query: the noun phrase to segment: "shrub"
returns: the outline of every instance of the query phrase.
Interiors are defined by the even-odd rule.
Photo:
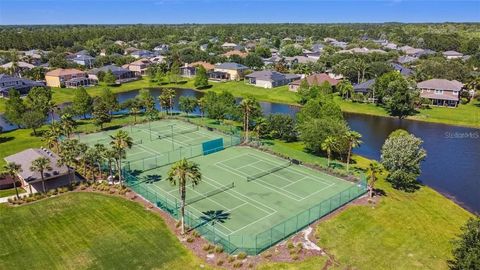
[[[185,240],[189,243],[190,243],[194,242],[195,238],[191,237],[189,237]]]
[[[253,263],[249,263],[248,266],[248,268],[253,268],[254,266],[254,264]]]
[[[196,231],[195,230],[192,232],[192,236],[193,236],[197,238],[201,237],[200,236],[200,234]]]
[[[272,253],[268,252],[267,252],[263,254],[263,257],[267,259],[272,257],[274,255]]]
[[[294,245],[292,241],[288,241],[287,244],[287,248],[289,249],[293,249],[294,247]]]
[[[242,265],[242,262],[235,262],[233,265],[234,268],[238,268],[242,267],[243,263]]]
[[[222,260],[218,260],[217,262],[217,266],[222,266],[224,263],[224,261]]]
[[[204,251],[208,251],[213,249],[213,246],[211,244],[207,243],[208,244],[204,244],[202,247],[202,248]]]
[[[237,258],[241,260],[245,259],[247,256],[248,255],[244,252],[241,252],[237,254]]]
[[[215,253],[222,253],[224,250],[223,246],[218,245],[214,247],[216,248],[214,249]]]
[[[233,256],[229,256],[227,259],[228,262],[230,263],[234,261],[235,261],[236,258]]]
[[[299,258],[299,256],[297,255],[293,255],[292,258],[294,260],[298,260]]]

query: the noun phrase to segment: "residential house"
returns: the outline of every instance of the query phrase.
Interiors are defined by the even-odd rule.
[[[386,53],[385,51],[378,49],[372,49],[364,48],[366,47],[360,48],[356,47],[348,50],[342,50],[337,52],[340,53],[353,53],[360,54],[377,53],[382,53],[380,54]]]
[[[434,52],[430,50],[426,50],[418,48],[414,48],[409,46],[403,46],[399,48],[398,49],[398,50],[403,51],[406,55],[414,57],[418,57],[417,58],[423,55],[434,53]]]
[[[209,78],[213,80],[240,80],[244,78],[245,73],[249,68],[246,66],[237,63],[231,62],[227,62],[219,64],[218,64],[214,66],[214,71],[209,73]]]
[[[15,89],[22,95],[28,94],[29,91],[34,87],[38,87],[45,86],[45,84],[41,82],[37,82],[30,80],[22,78],[12,76],[5,74],[0,74],[0,96],[3,97],[8,97],[8,93],[10,89]]]
[[[390,63],[390,64],[393,68],[393,69],[397,71],[402,75],[406,77],[413,75],[413,70],[405,67],[397,63]]]
[[[225,43],[221,45],[222,49],[227,50],[241,50],[242,48],[243,47],[239,45],[234,43],[225,42]]]
[[[165,57],[161,55],[157,55],[159,56],[155,56],[147,59],[153,64],[156,64],[165,62]]]
[[[155,56],[153,52],[146,50],[137,50],[130,53],[131,56],[137,59],[145,58],[149,58]]]
[[[36,59],[40,59],[45,55],[49,52],[47,52],[42,50],[33,49],[33,50],[26,51],[24,52],[25,56],[27,56]]]
[[[289,69],[291,68],[297,64],[303,64],[314,63],[318,61],[316,59],[305,56],[301,55],[303,56],[286,57],[284,58],[286,65]]]
[[[48,72],[45,75],[46,85],[50,87],[61,87],[74,88],[82,86],[89,86],[93,85],[97,83],[97,81],[88,77],[87,73],[76,69],[63,69],[59,68]]]
[[[446,51],[442,53],[444,57],[450,60],[451,59],[458,59],[463,57],[464,55],[461,53],[456,51],[450,50],[452,51]]]
[[[233,50],[229,51],[221,55],[228,58],[233,55],[237,55],[242,58],[245,58],[248,54],[248,53],[237,50]]]
[[[110,71],[115,76],[116,80],[115,82],[118,84],[136,80],[138,79],[135,72],[125,68],[119,67],[115,65],[109,65],[102,67],[93,69],[88,72],[89,79],[90,78],[96,80],[98,80],[98,73],[101,72],[106,73]]]
[[[331,41],[331,45],[335,47],[338,47],[344,49],[348,46],[348,43],[347,42],[337,41],[333,41],[332,43]]]
[[[322,52],[324,48],[324,45],[319,43],[315,43],[317,44],[313,44],[312,47],[312,52]]]
[[[148,67],[152,64],[151,63],[148,59],[140,59],[138,60],[128,64],[123,65],[122,68],[128,69],[129,70],[135,72],[136,76],[145,76],[147,72]]]
[[[288,84],[289,83],[300,78],[300,76],[295,74],[284,74],[276,71],[266,70],[261,71],[257,71],[252,73],[245,76],[246,83],[251,84],[258,87],[268,88],[272,88]]]
[[[208,44],[201,44],[199,47],[200,50],[204,52],[206,52],[208,49]]]
[[[420,58],[407,55],[405,55],[403,56],[398,57],[397,62],[401,64],[405,64],[412,63],[416,61]]]
[[[59,157],[51,151],[47,149],[30,148],[10,156],[5,157],[6,162],[12,162],[21,165],[22,171],[18,173],[18,177],[21,183],[21,186],[31,194],[32,193],[43,192],[42,178],[39,172],[30,170],[33,161],[39,158],[47,158],[50,162],[51,170],[45,170],[43,177],[44,178],[46,191],[60,187],[69,185],[71,181],[75,182],[80,181],[67,166],[58,166]]]
[[[308,58],[314,59],[315,61],[319,60],[320,56],[321,56],[321,52],[312,52],[308,53],[305,53],[304,56]]]
[[[169,45],[165,44],[161,44],[157,46],[153,49],[156,52],[160,54],[165,54],[169,52]]]
[[[200,66],[204,67],[207,72],[215,70],[214,69],[214,65],[211,64],[207,62],[201,61],[197,61],[199,62],[194,62],[189,64],[185,64],[185,65],[186,66],[180,67],[180,73],[182,77],[192,77],[196,75],[196,71],[199,66]]]
[[[15,70],[16,75],[20,76],[22,71],[29,70],[35,67],[35,66],[29,63],[19,61],[17,62],[16,63],[16,72]],[[7,63],[0,66],[0,67],[4,69],[9,70],[14,66],[14,64],[13,62],[9,62]]]
[[[417,87],[420,91],[420,97],[429,99],[432,103],[432,105],[438,106],[442,106],[455,107],[458,105],[460,98],[459,94],[463,87],[463,85],[461,82],[454,80],[452,81],[444,79],[432,79],[424,81],[418,83]]]
[[[354,92],[357,93],[361,93],[365,95],[369,93],[369,92],[373,90],[373,87],[375,83],[375,79],[371,79],[361,83],[354,85]]]
[[[321,73],[319,74],[315,74],[308,76],[304,78],[309,86],[320,85],[326,82],[335,87],[339,82],[339,80],[337,80],[329,76],[329,75],[325,73]],[[297,92],[303,80],[299,79],[289,83],[289,90],[295,92]]]
[[[392,50],[396,50],[398,47],[398,45],[394,43],[388,43],[383,46],[385,49]]]
[[[262,58],[263,63],[265,66],[270,65],[272,65],[278,62],[283,58],[277,55],[275,55],[271,54],[273,55],[269,58]]]
[[[95,58],[87,54],[78,54],[73,58],[70,60],[76,63],[76,64],[84,66],[89,68],[93,67],[95,60]]]

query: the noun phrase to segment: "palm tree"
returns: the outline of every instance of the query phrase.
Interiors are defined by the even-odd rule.
[[[3,166],[3,169],[6,173],[8,175],[13,179],[13,183],[15,190],[17,199],[19,199],[19,195],[16,183],[18,178],[18,173],[22,172],[22,170],[21,165],[13,162],[10,162]]]
[[[255,110],[256,106],[256,101],[250,98],[246,98],[241,101],[240,105],[243,112],[244,121],[243,126],[244,124],[245,136],[245,142],[249,142],[249,123],[250,117],[253,111]]]
[[[167,115],[169,112],[169,110],[171,110],[173,106],[173,98],[174,98],[176,94],[175,90],[171,89],[164,89],[162,92],[162,93],[159,98],[162,104],[166,109],[167,111]]]
[[[348,143],[347,163],[347,173],[349,170],[349,166],[352,149],[357,147],[362,143],[361,138],[362,137],[361,134],[355,131],[348,131],[347,133],[346,131],[345,137]]]
[[[92,150],[95,154],[93,155],[96,159],[95,158],[94,164],[96,164],[97,165],[101,180],[103,177],[102,162],[105,158],[107,149],[106,148],[103,144],[95,144]]]
[[[61,134],[62,136],[62,131],[61,126],[57,123],[52,123],[49,127],[49,129],[43,134],[43,138],[42,138],[48,148],[53,149],[53,147],[56,151],[56,153],[59,153],[59,149],[60,141],[59,141]]]
[[[52,167],[50,166],[51,160],[45,157],[40,157],[34,160],[33,159],[30,169],[31,171],[35,171],[40,173],[42,183],[43,191],[45,194],[46,192],[45,182],[44,175],[44,171],[47,170],[52,170]]]
[[[88,165],[88,168],[92,177],[93,182],[94,181],[96,180],[95,173],[95,169],[97,168],[97,164],[99,164],[99,161],[101,158],[100,154],[95,147],[88,147],[87,151],[86,151],[84,156],[83,156],[85,160],[85,164]],[[85,170],[85,175],[87,175],[86,168]]]
[[[321,149],[327,153],[327,165],[329,168],[330,164],[331,156],[332,152],[335,147],[337,142],[336,138],[332,136],[328,136],[321,145]]]
[[[114,158],[115,158],[117,165],[117,169],[119,177],[120,185],[123,186],[121,167],[121,162],[122,158],[126,157],[126,153],[125,150],[131,148],[133,145],[133,141],[126,131],[120,130],[113,136],[111,136],[112,140],[110,144],[115,154]]]
[[[201,117],[203,118],[205,114],[206,104],[207,106],[205,97],[203,97],[199,99],[198,102],[199,109],[201,113]]]
[[[186,185],[191,183],[192,187],[198,185],[202,177],[199,166],[196,163],[187,161],[185,158],[173,164],[168,173],[167,180],[174,185],[178,184],[181,203],[180,209],[181,211],[181,233],[184,234],[185,232],[185,226],[184,221],[185,209],[186,201],[185,203],[186,193]]]
[[[86,176],[87,171],[86,169],[88,161],[87,153],[88,149],[88,146],[84,143],[78,143],[77,146],[77,157],[76,161],[80,163],[82,167],[81,166],[84,175]]]
[[[71,115],[67,113],[62,115],[60,120],[60,124],[63,134],[68,138],[70,138],[71,135],[74,131],[76,126],[76,122],[73,119],[72,115]]]
[[[75,170],[75,164],[77,160],[78,154],[78,144],[79,144],[78,140],[71,140],[67,139],[60,144],[59,159],[57,162],[59,166],[66,166],[69,172],[70,180],[70,184],[72,184],[74,180]]]
[[[377,175],[382,173],[383,171],[382,165],[376,161],[374,161],[369,164],[370,182],[369,187],[369,198],[372,198],[373,196],[373,192],[376,180],[377,180]]]

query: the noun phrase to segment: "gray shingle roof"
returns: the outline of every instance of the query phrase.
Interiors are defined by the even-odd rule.
[[[267,81],[271,81],[271,82],[275,81],[279,81],[287,79],[295,79],[301,77],[295,74],[285,74],[275,71],[268,70],[264,70],[262,71],[257,71],[245,76],[247,78],[255,78],[258,80]]]
[[[232,62],[226,62],[224,63],[223,63],[215,65],[215,68],[222,69],[239,70],[248,69],[248,67],[241,64],[236,63]]]
[[[4,158],[8,162],[14,162],[21,165],[22,170],[19,174],[24,181],[30,182],[41,179],[40,173],[30,170],[31,165],[34,160],[38,158],[43,157],[47,158],[51,161],[50,164],[53,170],[44,172],[44,177],[46,180],[60,176],[68,173],[68,168],[65,166],[58,166],[58,156],[49,150],[35,149],[31,148]]]

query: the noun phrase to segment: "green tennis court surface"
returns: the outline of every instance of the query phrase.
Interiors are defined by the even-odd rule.
[[[135,141],[140,142],[127,152],[127,159],[123,167],[128,185],[140,195],[171,214],[174,218],[179,218],[179,207],[180,203],[178,186],[173,186],[165,179],[171,163],[184,158],[188,158],[199,164],[202,174],[202,180],[198,186],[187,186],[186,204],[186,222],[189,227],[195,229],[212,242],[223,245],[226,251],[231,253],[242,251],[252,254],[257,254],[362,194],[366,191],[366,182],[352,183],[303,166],[293,164],[286,160],[246,146],[236,146],[241,140],[237,137],[214,132],[177,120],[163,120],[156,122],[124,128]],[[91,143],[97,143],[101,140],[109,141],[107,133],[84,135],[82,139]]]

